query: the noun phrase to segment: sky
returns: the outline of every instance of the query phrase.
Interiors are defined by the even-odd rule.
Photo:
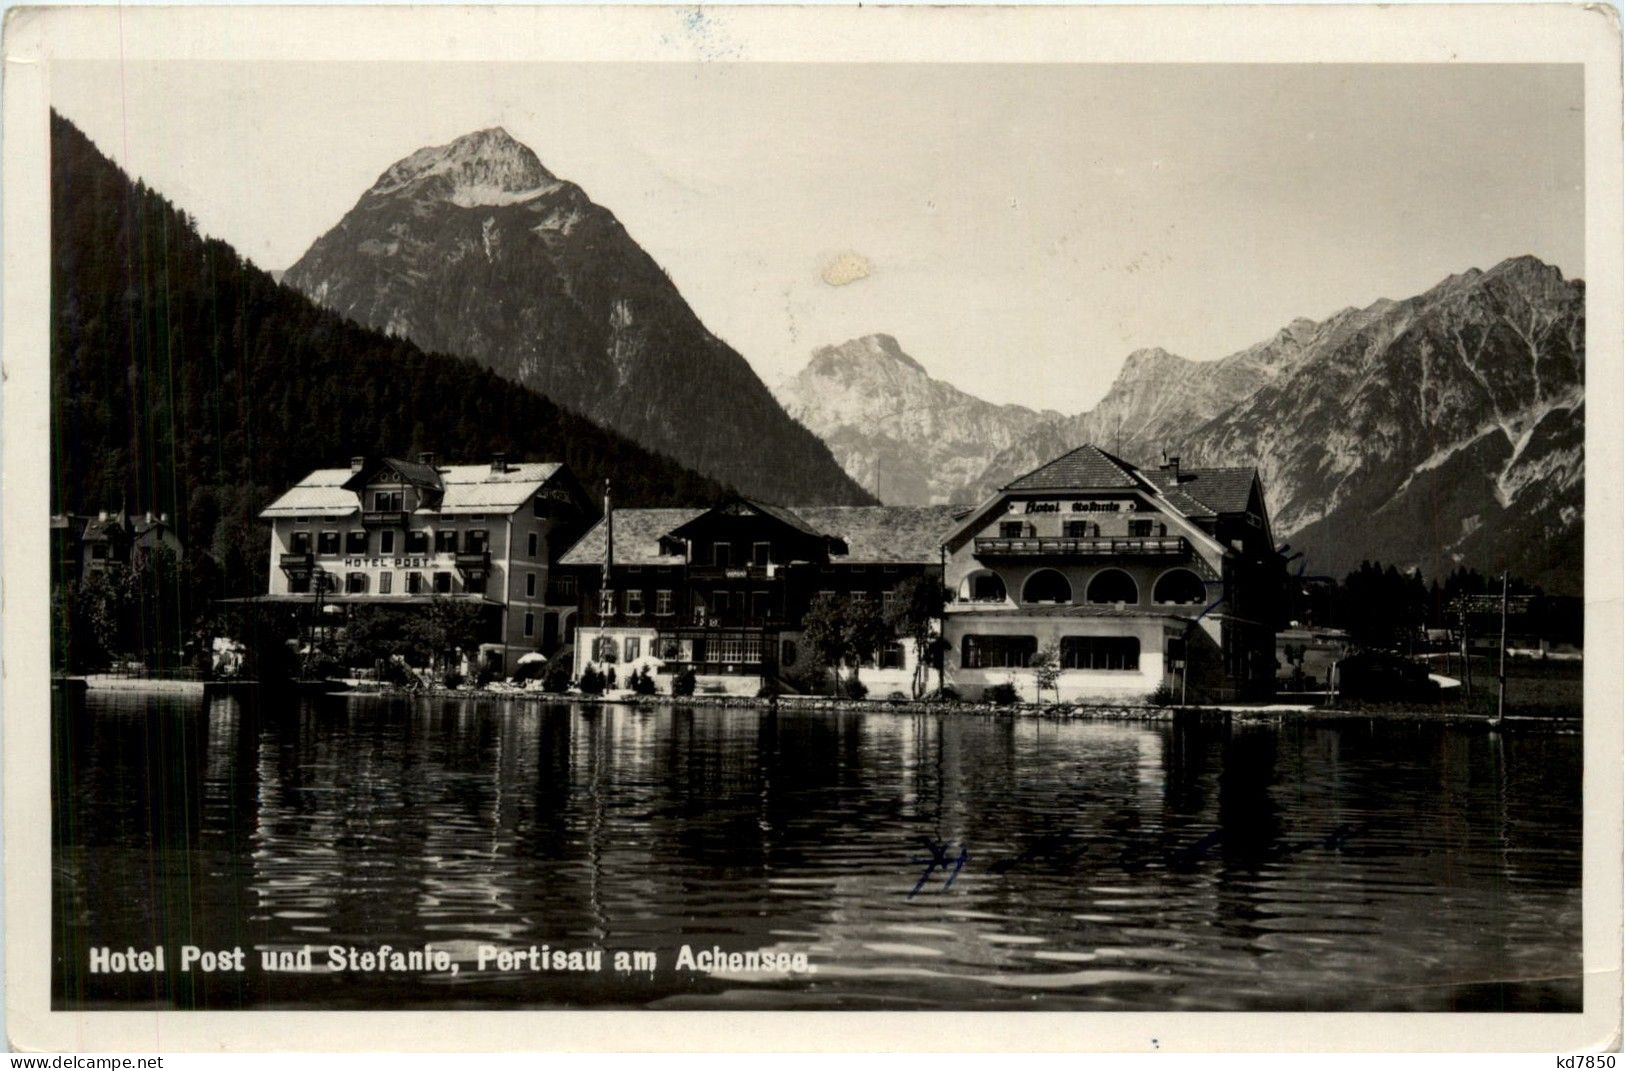
[[[816,347],[887,332],[934,375],[986,399],[1078,413],[1102,397],[1129,351],[1156,346],[1195,360],[1217,359],[1268,337],[1291,320],[1416,294],[1451,274],[1530,253],[1580,278],[1584,253],[1582,84],[1579,66],[602,63],[581,64],[169,63],[54,65],[52,103],[116,160],[264,268],[287,268],[398,158],[474,130],[499,124],[615,215],[670,276],[707,327],[746,357],[770,386],[800,369]]]

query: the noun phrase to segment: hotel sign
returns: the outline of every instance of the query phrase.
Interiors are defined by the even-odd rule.
[[[450,569],[454,563],[454,554],[437,554],[428,556],[372,557],[346,557],[343,561],[344,568],[399,569],[432,569],[439,567]]]
[[[1084,500],[1032,500],[1010,503],[1010,511],[1028,514],[1065,513],[1079,514],[1131,512],[1139,509],[1139,501],[1132,499],[1115,500],[1088,499]]]

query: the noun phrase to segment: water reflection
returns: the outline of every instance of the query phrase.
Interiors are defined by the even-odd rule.
[[[208,701],[94,696],[55,708],[56,997],[62,1006],[310,1006],[1009,1007],[1131,1009],[1576,1009],[1579,1001],[1579,742],[1571,737],[1509,736],[1395,725],[1139,726],[910,715],[512,706],[484,700],[325,699],[271,706],[225,698]],[[88,975],[88,946],[164,945],[292,950],[330,944],[449,949],[460,970],[422,974]],[[472,968],[481,944],[657,951],[662,965],[652,974],[479,973]],[[815,974],[719,976],[673,969],[679,945],[808,953]],[[927,840],[966,860],[950,885],[939,870],[911,897]]]

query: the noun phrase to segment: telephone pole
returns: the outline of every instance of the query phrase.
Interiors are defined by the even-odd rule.
[[[1508,603],[1508,575],[1504,570],[1502,578],[1500,638],[1498,681],[1497,721],[1504,717],[1506,686],[1506,638]]]

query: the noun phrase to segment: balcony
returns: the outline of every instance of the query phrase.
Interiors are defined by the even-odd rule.
[[[690,579],[699,581],[720,580],[763,580],[776,579],[782,566],[776,564],[758,565],[746,565],[723,566],[711,565],[691,565],[687,571]]]
[[[295,553],[282,553],[279,557],[280,568],[285,572],[291,574],[309,574],[314,567],[314,555],[308,552],[299,552]]]
[[[1184,537],[1099,537],[1081,538],[1059,537],[1030,537],[1020,538],[985,537],[974,540],[974,554],[980,558],[1155,558],[1166,559],[1187,557],[1190,549]]]
[[[457,569],[465,574],[474,573],[486,573],[490,567],[490,554],[488,550],[463,550],[455,554],[455,564]]]
[[[363,526],[370,528],[383,528],[387,527],[400,528],[406,528],[408,513],[403,510],[371,510],[362,512],[361,517]]]

